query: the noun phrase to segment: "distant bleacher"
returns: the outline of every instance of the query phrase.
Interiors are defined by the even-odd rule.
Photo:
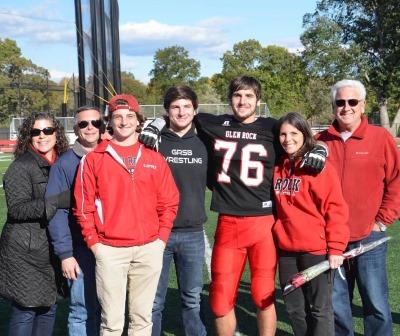
[[[0,139],[0,153],[13,153],[15,149],[16,144],[16,140],[10,140]]]

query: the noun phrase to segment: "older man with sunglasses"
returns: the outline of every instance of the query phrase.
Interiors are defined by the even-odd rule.
[[[356,80],[343,80],[336,83],[331,90],[331,98],[335,120],[330,128],[317,135],[318,139],[325,141],[329,149],[329,159],[336,169],[340,179],[344,197],[349,206],[350,214],[348,223],[350,228],[350,240],[347,249],[351,249],[384,237],[386,228],[398,218],[400,213],[400,163],[399,152],[391,135],[382,127],[369,125],[367,118],[364,114],[365,108],[366,90],[362,83]],[[333,301],[335,317],[335,334],[341,336],[354,335],[352,320],[351,302],[353,297],[353,290],[356,282],[363,303],[364,325],[364,335],[392,335],[392,324],[391,313],[388,300],[388,286],[386,266],[387,243],[355,258],[349,263],[345,263],[345,279],[336,271],[334,282]]]
[[[98,335],[100,322],[99,318],[100,308],[97,301],[95,274],[95,260],[91,251],[87,248],[82,236],[80,228],[69,209],[48,209],[47,215],[52,217],[52,212],[57,211],[49,224],[49,231],[54,250],[62,263],[62,271],[64,276],[68,281],[70,289],[70,309],[68,319],[69,336]],[[74,129],[77,139],[73,147],[57,160],[51,169],[45,197],[61,194],[67,190],[68,194],[73,187],[76,174],[81,158],[96,147],[105,128],[100,112],[97,108],[89,106],[83,106],[76,111]]]

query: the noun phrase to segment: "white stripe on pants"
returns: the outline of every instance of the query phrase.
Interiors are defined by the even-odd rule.
[[[141,246],[125,247],[116,247],[100,244],[96,247],[95,253],[96,261],[96,281],[98,298],[102,308],[101,315],[101,323],[100,336],[115,335],[121,335],[124,326],[125,318],[125,310],[126,292],[128,289],[128,310],[129,318],[128,335],[143,336],[151,335],[152,327],[151,317],[152,308],[162,266],[163,254],[165,243],[159,239],[155,241]]]

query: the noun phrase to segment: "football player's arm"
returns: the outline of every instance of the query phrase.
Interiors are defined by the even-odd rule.
[[[160,117],[155,119],[146,125],[141,132],[139,136],[139,142],[152,149],[158,149],[158,143],[160,142],[161,138],[161,130],[165,127],[166,123],[166,119],[164,117]]]
[[[316,145],[309,151],[305,153],[301,162],[300,167],[315,173],[321,172],[325,168],[326,159],[328,156],[328,148],[325,143],[321,141],[317,141]]]

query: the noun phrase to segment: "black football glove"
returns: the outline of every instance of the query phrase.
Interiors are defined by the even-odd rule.
[[[315,147],[308,152],[304,154],[303,158],[300,164],[300,168],[304,168],[309,171],[317,173],[321,172],[325,166],[326,158],[328,155],[327,149],[322,145],[318,144]]]
[[[164,119],[162,118],[156,118],[156,119],[147,125],[142,131],[139,136],[139,141],[147,147],[158,150],[158,143],[160,142],[161,138],[161,131],[163,127],[164,127],[166,123]]]
[[[70,189],[60,193],[52,196],[50,196],[45,199],[46,217],[49,222],[53,217],[58,209],[69,209],[71,206],[71,193]]]

